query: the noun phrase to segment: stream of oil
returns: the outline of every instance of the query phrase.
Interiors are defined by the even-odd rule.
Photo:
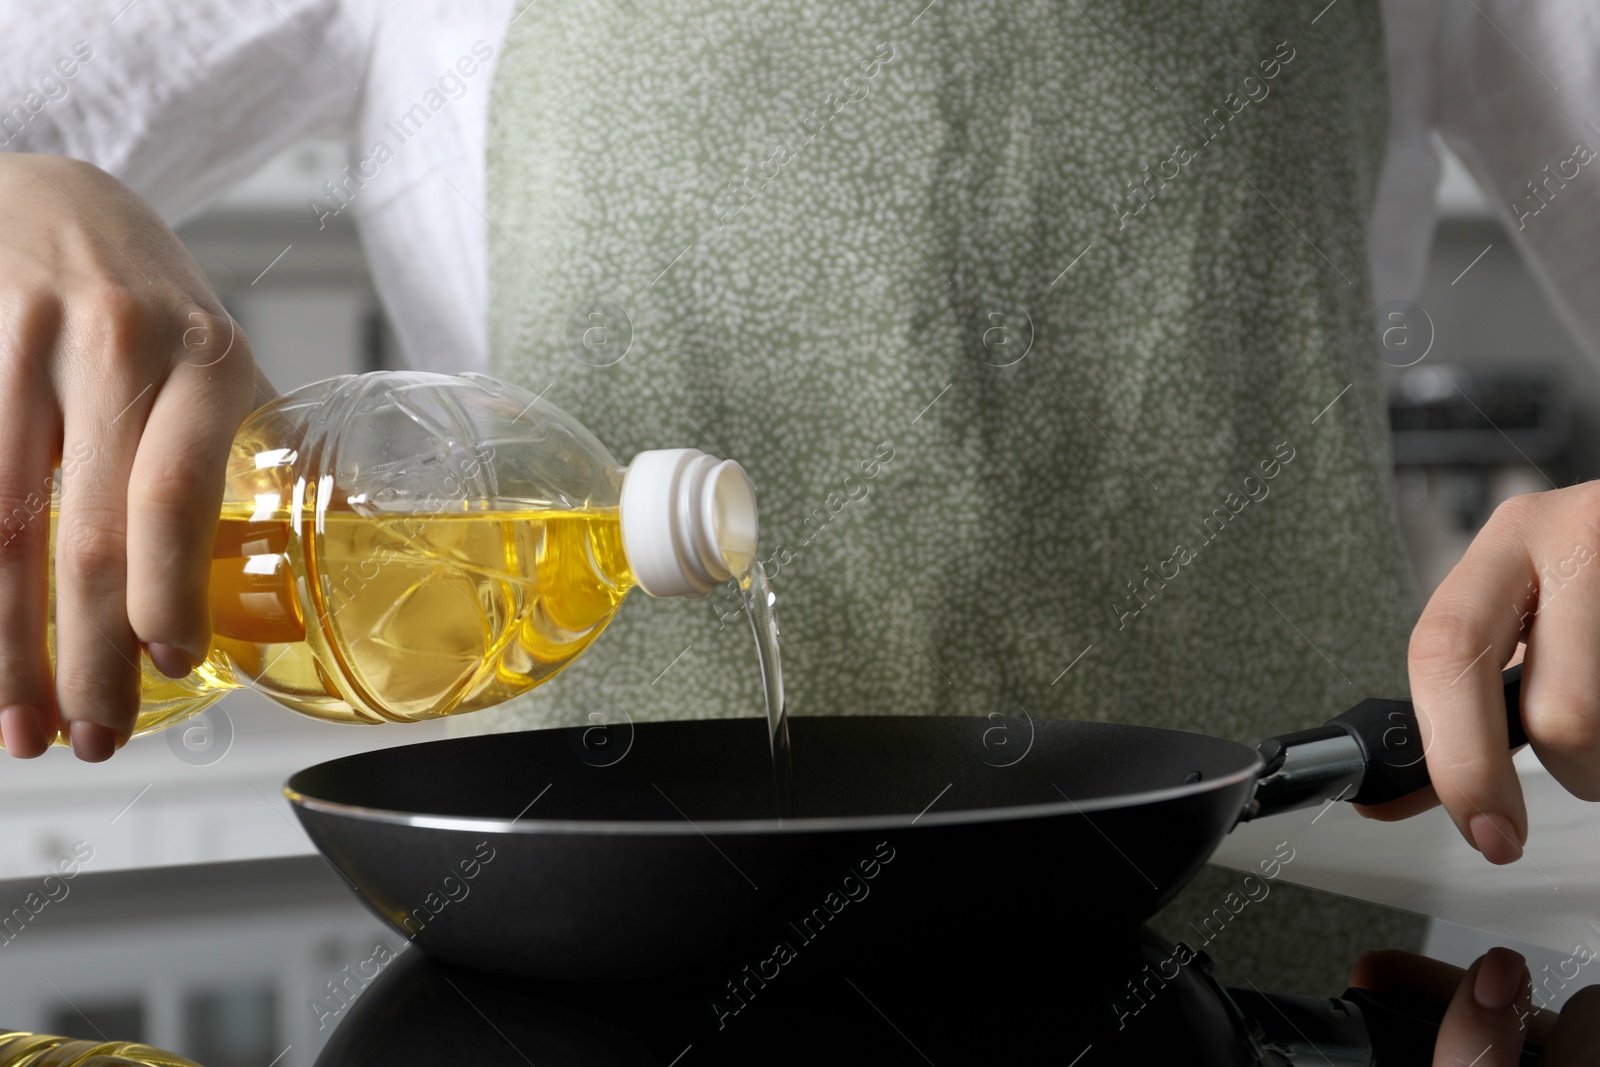
[[[776,598],[762,563],[756,559],[740,582],[741,594],[754,635],[763,683],[763,693],[769,728],[770,748],[777,815],[780,821],[793,816],[792,799],[792,761],[779,646],[779,630],[775,608]]]

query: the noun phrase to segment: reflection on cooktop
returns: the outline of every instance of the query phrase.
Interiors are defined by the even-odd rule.
[[[406,952],[373,982],[326,1045],[317,1067],[394,1067],[399,1064],[568,1065],[789,1064],[1053,1063],[1077,1066],[1171,1063],[1223,1067],[1286,1067],[1297,1064],[1355,1067],[1429,1064],[1441,1009],[1414,992],[1349,990],[1334,999],[1219,986],[1205,953],[1142,929],[1089,964],[1068,957],[996,968],[958,959],[916,970],[863,967],[848,975],[820,970],[746,968],[731,978],[710,974],[628,984],[553,984],[497,979],[446,968],[417,951]],[[1530,1042],[1520,1064],[1537,1064],[1540,1048]]]
[[[916,962],[852,950],[856,942],[831,926],[792,958],[746,954],[719,971],[633,984],[529,984],[444,969],[363,909],[344,882],[319,857],[81,874],[25,922],[0,935],[0,1025],[85,1039],[133,1040],[168,1049],[208,1067],[293,1067],[538,1064],[874,1063],[1055,1063],[1078,1067],[1124,1063],[1369,1065],[1368,1029],[1375,1022],[1432,1037],[1360,995],[1312,984],[1324,997],[1261,994],[1250,978],[1272,989],[1276,982],[1233,965],[1227,991],[1213,981],[1205,955],[1141,930],[1090,952],[1083,941],[1063,950],[1034,936],[1053,914],[1047,906],[1006,912],[1014,961],[976,963],[929,937],[936,950]],[[1585,984],[1590,956],[1573,956],[1536,970],[1539,1003]],[[1228,947],[1254,946],[1258,965],[1271,966],[1286,951],[1267,928],[1244,917],[1230,928]],[[0,917],[38,887],[22,880],[0,883]],[[1460,972],[1446,968],[1432,1014],[1459,984]],[[1376,1061],[1382,1064],[1428,1062],[1426,1051]],[[1316,907],[1286,895],[1284,909]]]
[[[1173,956],[1172,947],[1146,932],[1089,975],[1072,959],[1047,960],[1044,967],[991,970],[952,959],[937,973],[906,974],[864,967],[847,975],[804,971],[804,960],[762,974],[759,964],[732,975],[682,976],[664,981],[590,985],[517,982],[444,968],[417,951],[407,951],[382,972],[351,1007],[323,1051],[317,1067],[450,1063],[526,1065],[813,1064],[832,1061],[882,1064],[1054,1062],[1079,1066],[1161,1061],[1179,1047],[1188,1063],[1254,1064],[1263,1062],[1220,989],[1211,982],[1203,954],[1195,954],[1137,1008],[1102,975],[1113,975],[1120,985]]]

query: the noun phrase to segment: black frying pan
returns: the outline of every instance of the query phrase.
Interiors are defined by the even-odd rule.
[[[377,915],[440,961],[480,971],[559,981],[633,978],[704,968],[783,967],[776,945],[813,961],[846,943],[854,960],[890,952],[899,961],[964,952],[1031,956],[1127,934],[1179,892],[1237,821],[1338,799],[1376,804],[1428,784],[1411,703],[1370,699],[1319,728],[1268,740],[1257,750],[1221,738],[1131,725],[948,717],[806,717],[792,720],[795,819],[775,820],[766,723],[756,719],[661,722],[622,727],[554,729],[444,740],[348,756],[298,772],[285,788],[308,835]],[[1520,667],[1506,673],[1509,742],[1520,746]]]

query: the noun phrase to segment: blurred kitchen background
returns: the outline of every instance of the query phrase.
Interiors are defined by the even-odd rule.
[[[1453,162],[1440,185],[1441,218],[1425,290],[1409,306],[1380,308],[1385,360],[1390,363],[1400,503],[1413,559],[1425,591],[1437,585],[1496,503],[1508,496],[1600,476],[1600,373],[1564,327],[1471,179]],[[309,1067],[337,1017],[329,1013],[362,985],[350,977],[380,944],[399,948],[397,936],[373,920],[352,924],[348,899],[312,900],[275,892],[270,878],[213,907],[172,892],[170,876],[117,903],[118,921],[97,922],[94,902],[85,899],[80,921],[11,933],[0,901],[0,997],[6,1025],[90,1037],[102,1033],[182,1050],[210,1067]],[[312,853],[280,793],[281,782],[296,769],[353,751],[440,736],[441,724],[374,730],[323,725],[283,711],[250,693],[238,693],[194,723],[134,742],[109,765],[90,767],[61,756],[0,767],[0,874],[18,901],[54,865],[89,847],[88,872]],[[346,162],[341,145],[311,141],[289,152],[179,232],[250,337],[256,357],[275,384],[287,388],[329,375],[400,366],[348,214],[319,225],[306,204]],[[1432,945],[1439,955],[1469,954],[1443,931]]]
[[[1431,592],[1455,564],[1494,506],[1509,497],[1600,477],[1600,364],[1578,344],[1524,263],[1508,232],[1460,163],[1449,156],[1437,197],[1441,212],[1425,287],[1410,307],[1397,307],[1380,294],[1376,327],[1390,373],[1390,404],[1400,509],[1408,546],[1423,592]]]

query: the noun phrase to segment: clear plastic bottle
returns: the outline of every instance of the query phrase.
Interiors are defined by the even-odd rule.
[[[211,564],[212,647],[206,659],[185,679],[168,679],[141,656],[143,697],[134,735],[153,732],[195,713],[244,684],[305,715],[337,722],[413,721],[485,708],[548,680],[595,640],[635,584],[651,595],[700,595],[745,572],[756,555],[757,519],[751,483],[737,464],[688,449],[642,452],[626,469],[578,422],[531,392],[483,376],[388,372],[330,379],[288,393],[251,414],[235,437]]]
[[[200,1067],[192,1061],[162,1050],[134,1042],[81,1040],[27,1032],[0,1030],[0,1067]]]

